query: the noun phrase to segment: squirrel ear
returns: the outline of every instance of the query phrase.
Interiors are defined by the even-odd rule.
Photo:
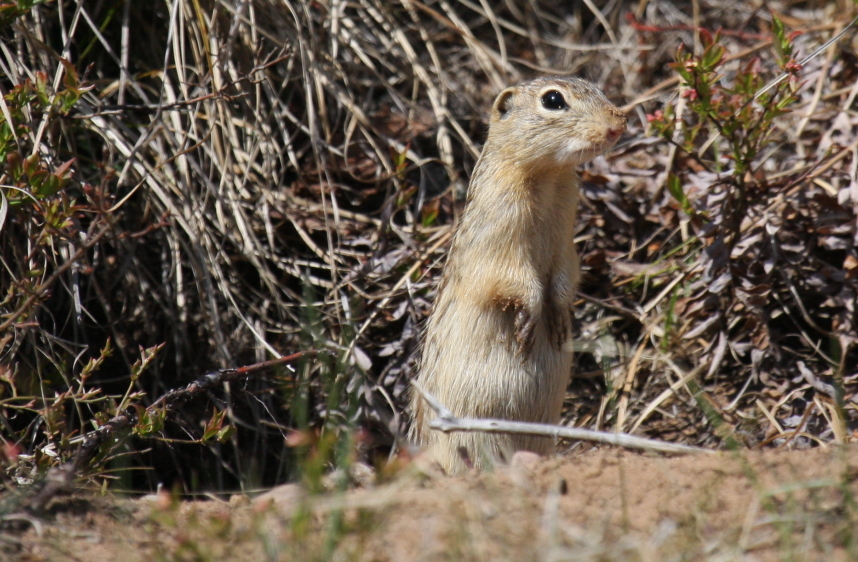
[[[516,92],[515,88],[508,88],[499,94],[494,103],[493,108],[494,116],[499,119],[504,119],[513,107],[513,99]]]

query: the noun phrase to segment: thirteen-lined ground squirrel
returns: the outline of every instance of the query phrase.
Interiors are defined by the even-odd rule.
[[[594,85],[576,78],[540,78],[504,90],[493,103],[488,137],[470,181],[467,205],[452,244],[433,311],[426,328],[418,374],[418,382],[458,416],[558,423],[566,388],[571,375],[572,355],[568,345],[572,318],[571,310],[579,275],[579,264],[573,236],[579,193],[579,178],[575,168],[613,146],[625,129],[626,118]],[[449,474],[466,468],[458,449],[463,447],[476,467],[484,467],[521,449],[546,454],[554,449],[552,438],[455,432],[447,435],[427,427],[434,413],[415,392],[412,398],[412,440],[429,450]]]

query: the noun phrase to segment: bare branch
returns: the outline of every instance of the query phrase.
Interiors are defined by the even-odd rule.
[[[520,422],[506,420],[457,418],[442,404],[415,381],[412,382],[413,387],[436,413],[439,416],[428,423],[431,428],[447,433],[454,431],[493,433],[525,434],[591,441],[628,448],[645,450],[670,454],[715,453],[716,451],[702,448],[653,440],[622,433],[605,432],[547,424]]]

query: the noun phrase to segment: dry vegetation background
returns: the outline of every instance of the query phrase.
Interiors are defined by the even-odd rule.
[[[708,447],[808,447],[851,440],[856,421],[858,254],[858,142],[855,135],[858,62],[854,29],[802,66],[790,112],[773,120],[761,149],[738,180],[719,136],[700,135],[691,154],[645,133],[655,111],[685,106],[671,63],[680,44],[701,53],[701,29],[723,29],[725,88],[748,63],[764,82],[780,74],[771,47],[773,12],[795,37],[797,61],[846,28],[856,11],[851,1],[646,2],[454,1],[125,1],[8,3],[0,6],[0,82],[4,96],[0,138],[3,202],[0,218],[0,420],[3,509],[15,510],[50,468],[73,457],[85,432],[125,414],[127,430],[109,438],[83,472],[95,482],[148,491],[163,483],[185,493],[255,488],[302,477],[316,482],[333,465],[386,460],[405,421],[402,412],[422,322],[430,310],[436,281],[485,132],[486,111],[494,95],[511,82],[544,74],[577,75],[595,81],[629,114],[629,131],[614,152],[588,166],[577,234],[584,272],[578,309],[578,377],[570,384],[564,423],[582,427],[623,431]],[[163,394],[215,369],[249,364],[304,350],[327,353],[198,392],[173,410],[144,411]],[[684,201],[667,187],[668,171],[679,178]]]

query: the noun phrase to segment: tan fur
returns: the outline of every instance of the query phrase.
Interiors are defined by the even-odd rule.
[[[573,238],[579,191],[576,167],[611,147],[625,127],[625,117],[595,86],[575,78],[544,78],[522,83],[500,93],[493,106],[488,137],[471,179],[467,206],[453,241],[435,305],[425,331],[418,376],[419,383],[458,416],[558,423],[573,358],[564,344],[569,340],[572,320],[571,309],[579,275],[579,264]],[[463,448],[476,467],[483,468],[519,449],[548,454],[555,446],[550,438],[455,432],[447,435],[427,427],[434,413],[415,392],[412,396],[412,441],[428,450],[449,474],[466,469],[459,448]],[[543,97],[552,90],[562,94],[568,107],[558,110],[544,108]]]

